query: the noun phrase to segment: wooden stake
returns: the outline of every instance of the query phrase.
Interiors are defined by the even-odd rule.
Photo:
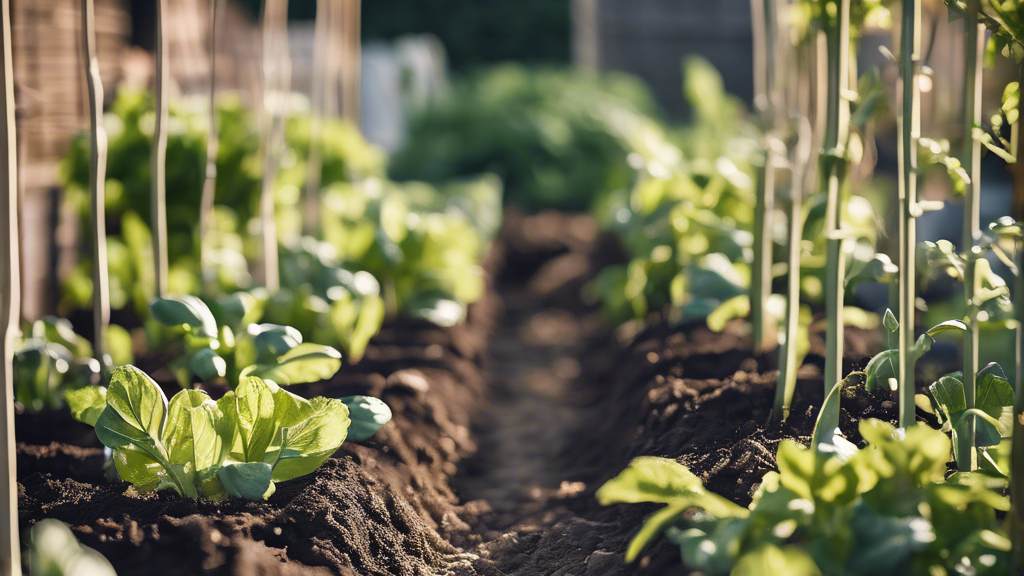
[[[284,125],[290,91],[290,65],[287,24],[288,0],[264,0],[262,17],[263,51],[263,180],[261,195],[261,215],[264,255],[264,285],[272,293],[280,289],[278,255],[278,243],[275,216],[275,200],[276,178],[284,137]]]
[[[330,0],[317,0],[317,7],[315,21],[311,100],[310,145],[307,161],[307,177],[304,201],[303,220],[303,231],[305,235],[316,237],[319,235],[319,192],[322,174],[322,123],[326,116],[327,85],[337,80],[333,73],[335,69],[331,63],[331,38],[332,34]]]
[[[156,4],[155,97],[156,114],[151,155],[151,220],[154,257],[156,297],[163,297],[168,291],[168,265],[166,211],[166,161],[168,109],[166,94],[168,80],[168,67],[166,61],[166,42],[163,28],[167,5],[165,0],[155,0]]]
[[[361,68],[361,0],[342,0],[343,20],[343,57],[344,67],[341,72],[342,110],[342,117],[350,121],[358,128],[360,124],[360,90]]]
[[[94,354],[101,366],[107,366],[105,359],[106,353],[107,333],[110,317],[105,217],[105,176],[107,160],[107,137],[103,123],[103,109],[104,93],[100,73],[95,31],[95,20],[93,0],[81,0],[83,45],[86,61],[90,119],[90,193],[93,222],[91,249],[93,260],[93,275]]]
[[[200,210],[198,243],[200,252],[200,261],[201,273],[207,293],[212,294],[215,289],[215,281],[216,275],[213,264],[210,260],[210,251],[206,243],[215,202],[217,170],[217,159],[219,148],[219,140],[216,103],[216,43],[217,9],[218,0],[209,0],[210,15],[209,50],[210,82],[208,132],[205,177],[201,200]]]
[[[3,82],[3,96],[0,100],[3,137],[0,141],[0,158],[7,160],[2,163],[0,183],[4,200],[0,204],[0,225],[3,229],[0,239],[0,324],[3,332],[0,342],[0,385],[2,389],[2,405],[0,411],[0,431],[4,453],[0,459],[0,498],[4,504],[0,517],[0,576],[21,576],[20,542],[18,534],[16,463],[14,428],[14,403],[13,356],[20,315],[21,295],[18,236],[17,153],[11,46],[10,0],[0,0],[0,11],[3,52],[2,78]]]

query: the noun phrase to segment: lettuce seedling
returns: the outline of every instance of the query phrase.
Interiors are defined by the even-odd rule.
[[[748,509],[707,491],[697,477],[679,463],[665,458],[641,457],[596,492],[600,504],[654,502],[666,505],[648,518],[628,547],[625,560],[631,562],[662,533],[679,545],[685,566],[710,574],[759,574],[873,576],[912,574],[957,574],[998,575],[1007,574],[1010,544],[995,513],[1009,508],[1007,499],[986,487],[981,476],[962,475],[944,481],[951,441],[939,431],[919,425],[901,432],[878,420],[864,420],[859,428],[868,445],[843,459],[807,448],[789,439],[780,444],[777,456],[779,471],[766,474]],[[757,571],[758,566],[772,565],[772,571]]]
[[[303,342],[302,333],[290,326],[252,323],[252,319],[259,315],[258,299],[248,293],[236,293],[220,298],[214,303],[217,314],[202,300],[193,296],[171,296],[155,299],[150,307],[153,318],[162,325],[179,330],[184,343],[184,354],[172,362],[171,368],[182,387],[187,387],[195,377],[202,381],[224,378],[236,383],[241,377],[254,376],[270,380],[280,385],[318,381],[332,376],[341,365],[341,354],[332,347]]]
[[[955,372],[943,376],[929,386],[929,391],[944,431],[952,434],[954,455],[958,463],[965,460],[959,452],[961,445],[957,439],[967,432],[967,421],[969,416],[975,416],[975,437],[974,446],[978,453],[977,461],[982,469],[1003,476],[1007,475],[999,467],[993,457],[989,454],[988,449],[999,445],[1004,435],[1008,435],[1011,427],[1014,402],[1014,390],[998,363],[991,363],[977,373],[975,407],[968,409],[962,372]]]
[[[46,518],[33,525],[30,533],[28,554],[30,573],[34,576],[117,576],[110,563],[98,552],[91,548],[81,545],[68,527],[58,520]]]
[[[270,296],[261,290],[258,296],[267,299],[262,321],[295,326],[307,339],[337,344],[351,361],[358,361],[362,356],[370,340],[379,330],[384,320],[385,310],[379,281],[367,271],[352,271],[339,266],[334,247],[310,237],[304,237],[296,244],[283,246],[279,254],[282,289]]]
[[[180,391],[168,402],[161,389],[149,376],[133,366],[117,367],[104,394],[73,402],[72,413],[86,415],[82,420],[94,427],[101,442],[113,451],[113,460],[119,477],[144,492],[171,488],[184,497],[220,499],[230,496],[252,500],[266,499],[275,492],[276,483],[312,473],[337,450],[353,430],[352,438],[367,439],[390,419],[390,412],[381,400],[365,397],[351,397],[344,400],[322,398],[304,399],[268,381],[255,377],[245,377],[236,389],[214,402],[204,391],[191,389]]]
[[[112,354],[106,357],[108,365],[103,367],[93,356],[93,349],[88,340],[74,332],[70,322],[63,318],[45,317],[25,327],[23,331],[25,337],[20,343],[13,360],[15,397],[28,412],[38,412],[45,409],[56,409],[64,406],[64,395],[100,382],[104,374],[109,373],[110,364],[119,361],[129,364],[132,360],[130,335],[120,326],[110,326],[108,332],[108,349]]]

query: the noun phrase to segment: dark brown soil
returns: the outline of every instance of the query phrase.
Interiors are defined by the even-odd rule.
[[[635,566],[623,565],[621,554],[651,507],[639,505],[599,507],[592,493],[636,456],[650,454],[676,458],[697,473],[711,489],[745,505],[763,474],[775,467],[774,451],[781,438],[808,439],[821,396],[821,335],[814,335],[812,354],[802,371],[795,411],[784,426],[766,427],[775,387],[774,355],[752,358],[745,323],[735,320],[719,335],[698,324],[674,327],[653,319],[635,336],[610,331],[598,312],[581,303],[581,288],[601,266],[623,258],[615,243],[587,217],[545,213],[529,217],[510,211],[488,267],[497,273],[497,289],[472,308],[467,324],[447,330],[413,322],[391,323],[374,340],[361,363],[345,365],[332,380],[291,388],[302,396],[368,394],[385,399],[395,419],[368,442],[346,445],[314,474],[282,484],[266,503],[189,501],[170,493],[146,494],[104,479],[102,450],[91,433],[60,414],[18,418],[19,513],[23,531],[46,516],[69,523],[82,541],[107,556],[121,574],[209,574],[247,576],[278,574],[529,576],[687,573],[674,546],[661,542]],[[863,417],[895,418],[894,404],[856,392],[844,402],[842,429],[856,442],[855,419]],[[847,352],[856,368],[877,345],[868,333],[849,330]]]

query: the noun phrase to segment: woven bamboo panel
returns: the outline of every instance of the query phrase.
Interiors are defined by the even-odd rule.
[[[81,50],[79,0],[11,0],[14,76],[19,118],[18,127],[24,187],[29,190],[53,186],[55,174],[54,165],[65,153],[72,137],[88,125],[86,114],[87,98]],[[96,29],[102,78],[105,86],[113,87],[121,75],[120,58],[130,32],[130,21],[124,0],[96,0]]]

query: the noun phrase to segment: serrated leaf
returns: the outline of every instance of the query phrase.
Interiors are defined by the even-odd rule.
[[[235,390],[225,395],[225,401],[221,408],[228,420],[235,428],[241,452],[238,459],[243,462],[261,462],[273,438],[275,430],[274,419],[274,401],[271,389],[264,381],[256,377],[243,377],[242,382]]]
[[[277,462],[273,469],[273,480],[284,481],[311,473],[315,470],[340,447],[346,438],[350,423],[347,406],[339,400],[318,397],[310,400],[313,410],[312,415],[282,432],[283,445],[276,457]]]
[[[95,426],[98,438],[108,448],[117,448],[131,444],[143,447],[151,447],[156,445],[161,437],[166,419],[168,401],[159,387],[149,376],[133,366],[118,367],[111,376],[111,383],[106,394],[107,406],[98,418]]]

